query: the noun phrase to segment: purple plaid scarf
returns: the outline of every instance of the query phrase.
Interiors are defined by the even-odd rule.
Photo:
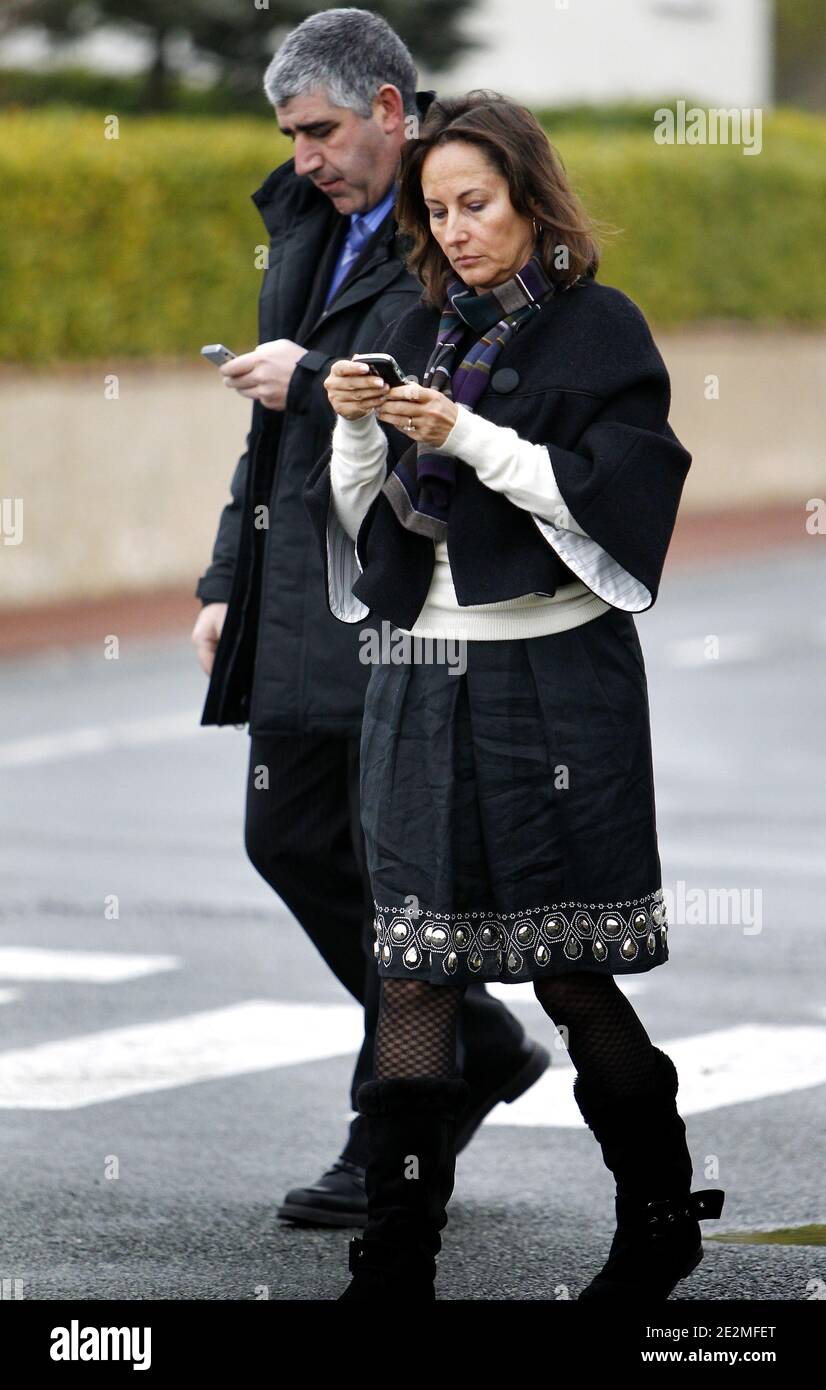
[[[456,275],[450,278],[437,335],[437,342],[424,373],[423,385],[442,392],[449,398],[473,411],[489,381],[492,368],[504,347],[554,289],[536,253],[521,270],[508,281],[485,294],[478,294]],[[382,488],[402,526],[438,541],[446,537],[451,501],[455,490],[456,458],[431,445],[417,441],[401,457]],[[458,366],[454,367],[456,351],[468,325],[482,333]]]

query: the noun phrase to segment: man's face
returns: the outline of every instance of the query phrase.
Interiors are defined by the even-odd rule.
[[[341,214],[365,212],[382,199],[394,179],[404,136],[401,98],[391,86],[384,86],[374,101],[372,116],[366,119],[349,109],[331,105],[325,92],[317,91],[304,93],[275,108],[279,129],[293,140],[296,174],[308,176],[331,200]]]

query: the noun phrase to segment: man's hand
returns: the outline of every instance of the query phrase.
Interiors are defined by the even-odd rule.
[[[238,391],[241,396],[259,400],[267,409],[284,411],[290,383],[296,362],[306,354],[306,349],[288,339],[280,339],[258,345],[253,351],[242,354],[222,365],[219,369],[224,378],[224,384]]]
[[[207,675],[211,676],[215,654],[223,627],[228,607],[227,603],[211,603],[204,606],[194,626],[191,636],[191,640],[196,649],[196,654],[200,665]]]

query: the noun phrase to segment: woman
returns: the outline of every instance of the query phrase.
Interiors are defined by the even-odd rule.
[[[692,1164],[676,1103],[677,1075],[672,1060],[654,1045],[614,977],[652,969],[669,958],[657,841],[646,674],[634,619],[654,603],[690,457],[668,426],[669,378],[642,314],[622,292],[595,283],[598,255],[588,220],[540,126],[527,110],[493,93],[472,93],[458,101],[433,102],[418,139],[403,151],[397,209],[400,228],[412,238],[408,264],[424,286],[423,302],[392,325],[375,348],[395,356],[409,383],[391,388],[357,361],[335,363],[324,386],[338,417],[330,451],[309,477],[304,495],[324,553],[330,609],[343,622],[378,614],[399,636],[462,639],[467,669],[406,661],[374,666],[367,690],[361,749],[361,805],[375,909],[377,967],[383,979],[374,1078],[358,1092],[359,1110],[369,1118],[368,1227],[351,1245],[349,1299],[434,1298],[435,1263],[455,1172],[454,1124],[467,1090],[455,1067],[456,1011],[468,980],[532,981],[538,1001],[561,1031],[575,1069],[574,1096],[616,1180],[617,1231],[606,1264],[580,1298],[664,1299],[703,1256],[698,1218],[720,1215],[721,1190],[691,1192]]]

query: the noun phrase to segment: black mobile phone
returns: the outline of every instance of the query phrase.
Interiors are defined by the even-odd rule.
[[[374,374],[380,376],[389,386],[393,387],[406,384],[407,378],[392,355],[384,353],[367,353],[365,354],[355,354],[352,359],[354,361],[367,363]]]

